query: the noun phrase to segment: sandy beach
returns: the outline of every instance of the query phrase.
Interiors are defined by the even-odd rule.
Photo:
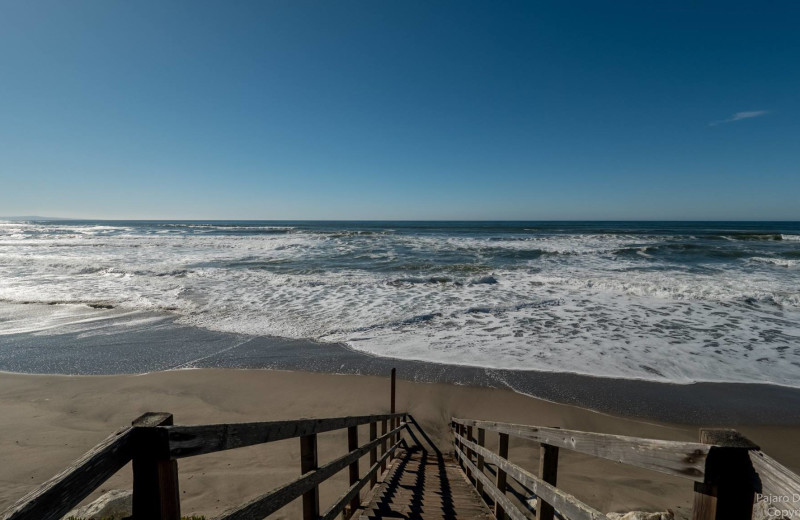
[[[102,2],[0,2],[0,297],[0,520],[129,520],[254,520],[511,520],[800,520],[800,116],[800,47],[800,3],[622,2]]]
[[[92,376],[25,375],[4,373],[0,377],[0,406],[4,419],[0,425],[0,509],[4,509],[27,492],[62,469],[97,442],[146,411],[173,412],[176,424],[219,423],[367,414],[389,411],[389,379],[380,377],[263,370],[199,369],[132,375]],[[508,390],[433,383],[398,382],[398,409],[410,412],[430,437],[445,451],[450,451],[448,421],[451,416],[486,419],[664,439],[697,440],[697,425],[661,423],[614,416],[528,397]],[[296,477],[299,473],[299,443],[293,440],[182,460],[179,465],[183,512],[211,516]],[[685,517],[690,509],[691,482],[576,454],[563,453],[559,473],[559,486],[604,512],[631,510],[674,510],[677,517]],[[796,425],[765,426],[729,423],[790,469],[800,470],[800,457],[795,448],[800,428]],[[509,459],[535,471],[538,463],[538,448],[526,442],[512,440]],[[320,435],[321,463],[347,452],[344,432]],[[329,503],[346,488],[346,471],[321,487],[322,504]],[[127,466],[97,491],[130,488],[131,471]],[[279,518],[296,517],[300,504],[294,503],[280,511]]]

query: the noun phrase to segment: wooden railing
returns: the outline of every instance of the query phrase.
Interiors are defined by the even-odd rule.
[[[790,500],[800,494],[800,477],[761,452],[757,446],[733,430],[701,430],[700,443],[668,441],[487,421],[452,418],[456,457],[480,494],[493,503],[496,519],[503,520],[506,516],[514,520],[527,520],[535,511],[537,520],[552,520],[556,514],[569,520],[605,520],[605,515],[557,487],[559,449],[565,449],[694,481],[693,520],[744,520],[774,518],[766,508],[758,509],[754,516],[754,503],[774,497],[786,497]],[[532,440],[540,444],[540,460],[537,476],[508,460],[509,437]],[[531,497],[518,502],[521,507],[507,497],[509,476]],[[497,454],[485,448],[486,431],[496,432],[499,436]],[[494,482],[485,474],[486,464],[492,464],[496,474]]]
[[[119,430],[94,447],[76,462],[22,498],[0,516],[1,520],[59,520],[126,464],[132,460],[133,482],[133,518],[137,520],[180,520],[180,504],[177,459],[294,438],[300,438],[300,477],[223,513],[217,520],[263,519],[292,501],[302,497],[303,520],[331,520],[342,512],[347,519],[360,506],[359,493],[366,485],[376,486],[398,447],[404,442],[401,437],[402,430],[408,427],[405,421],[406,413],[395,413],[395,371],[392,369],[390,414],[334,418],[187,426],[174,426],[172,414],[150,412],[133,421],[132,426]],[[347,429],[348,453],[322,466],[318,466],[317,447],[317,434]],[[318,485],[345,468],[349,469],[349,489],[321,514]],[[369,425],[369,441],[359,446],[358,427]],[[369,453],[369,467],[362,475],[359,469],[359,460]]]

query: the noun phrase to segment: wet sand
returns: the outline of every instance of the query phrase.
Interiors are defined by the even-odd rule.
[[[104,437],[148,410],[173,412],[177,424],[253,421],[379,413],[389,411],[389,380],[382,377],[265,370],[201,369],[158,372],[141,375],[83,376],[0,374],[0,459],[0,511],[63,468]],[[720,425],[719,421],[650,421],[620,413],[614,416],[574,406],[535,399],[507,389],[399,380],[398,384],[398,409],[412,413],[428,435],[446,451],[450,451],[448,425],[451,415],[665,439],[697,440],[697,424]],[[181,460],[179,464],[183,512],[211,516],[299,476],[299,440],[292,440]],[[673,509],[680,518],[689,514],[692,482],[577,454],[561,453],[558,484],[601,511]],[[800,455],[796,449],[800,423],[786,420],[781,424],[768,425],[739,419],[734,425],[776,459],[794,470],[800,470]],[[344,431],[320,435],[321,464],[345,453],[347,446]],[[539,451],[531,442],[511,441],[510,459],[536,472]],[[332,502],[346,487],[346,470],[320,489],[323,506]],[[130,488],[130,467],[125,467],[100,490]],[[296,517],[300,505],[295,502],[280,512],[279,518]],[[643,398],[630,393],[628,400]],[[489,443],[495,442],[494,435],[488,434]]]
[[[59,325],[54,331],[0,335],[0,370],[19,373],[58,374],[134,374],[184,368],[256,368],[346,374],[383,375],[396,366],[404,379],[420,382],[435,382],[509,389],[534,397],[610,413],[660,421],[705,425],[710,424],[800,424],[800,389],[767,384],[717,383],[674,384],[668,382],[604,378],[588,375],[527,370],[503,370],[377,357],[353,350],[344,345],[261,336],[250,336],[213,331],[178,324],[172,315],[140,312],[115,314],[112,310],[107,316],[89,325],[73,326]],[[43,306],[25,306],[32,313]]]

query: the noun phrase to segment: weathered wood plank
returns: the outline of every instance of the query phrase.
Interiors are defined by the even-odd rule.
[[[58,520],[127,463],[132,458],[132,427],[126,427],[109,436],[90,450],[66,469],[50,479],[33,491],[27,494],[3,513],[2,520]]]
[[[472,470],[475,476],[477,481],[482,483],[484,493],[488,494],[500,508],[501,514],[495,513],[496,519],[504,519],[506,515],[513,520],[527,520],[526,516],[517,508],[505,494],[500,492],[493,482],[483,472],[479,473],[476,468],[461,449],[457,449],[455,453],[464,466]]]
[[[456,463],[448,458],[443,460],[437,453],[415,446],[405,450],[399,450],[400,462],[394,466],[370,496],[362,501],[363,507],[358,516],[359,520],[394,519],[404,519],[495,520],[488,508],[480,499]]]
[[[240,506],[227,510],[217,520],[261,520],[302,495],[314,489],[326,480],[348,466],[368,452],[375,446],[401,429],[406,427],[406,423],[402,423],[397,429],[389,432],[375,440],[341,457],[303,475],[299,478],[287,484],[277,488]],[[396,445],[386,452],[381,458],[382,461],[395,449]]]
[[[738,448],[750,450],[760,450],[759,446],[754,443],[750,440],[734,429],[714,429],[700,428],[701,443],[728,448]]]
[[[705,461],[712,446],[703,443],[668,441],[570,430],[487,421],[454,418],[453,421],[461,425],[475,426],[502,433],[614,461],[700,482],[704,480]]]
[[[139,427],[146,427],[165,426],[174,424],[174,415],[168,412],[147,412],[132,421],[132,426]]]
[[[314,434],[336,430],[402,416],[402,413],[392,414],[349,417],[244,423],[188,426],[174,426],[164,427],[168,432],[171,458],[179,458],[199,455]]]
[[[382,455],[380,461],[373,465],[358,482],[354,483],[321,517],[321,520],[333,520],[337,515],[343,511],[347,504],[358,499],[359,493],[361,489],[370,479],[373,474],[377,472],[380,466],[380,462],[384,460],[392,454],[401,445],[402,441],[398,440],[395,444],[391,446],[386,454]],[[402,423],[400,427],[396,428],[393,432],[398,431],[408,423]]]
[[[585,504],[573,496],[561,490],[485,448],[461,438],[461,442],[477,453],[483,456],[486,461],[494,464],[501,470],[516,480],[550,505],[563,516],[572,520],[608,520],[604,514]]]
[[[800,494],[800,475],[796,474],[767,455],[760,451],[749,451],[749,457],[761,483],[760,495],[771,495],[792,497]]]

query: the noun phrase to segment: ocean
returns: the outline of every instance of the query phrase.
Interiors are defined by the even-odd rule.
[[[310,340],[322,344],[339,344],[375,356],[494,369],[543,371],[677,383],[704,382],[748,382],[800,387],[800,222],[499,222],[119,221],[0,221],[0,339],[22,334],[44,336],[70,331],[84,338],[107,334],[111,316],[115,327],[156,327],[160,316],[169,316],[180,325],[241,335]],[[48,304],[45,311],[27,312],[33,304]]]

